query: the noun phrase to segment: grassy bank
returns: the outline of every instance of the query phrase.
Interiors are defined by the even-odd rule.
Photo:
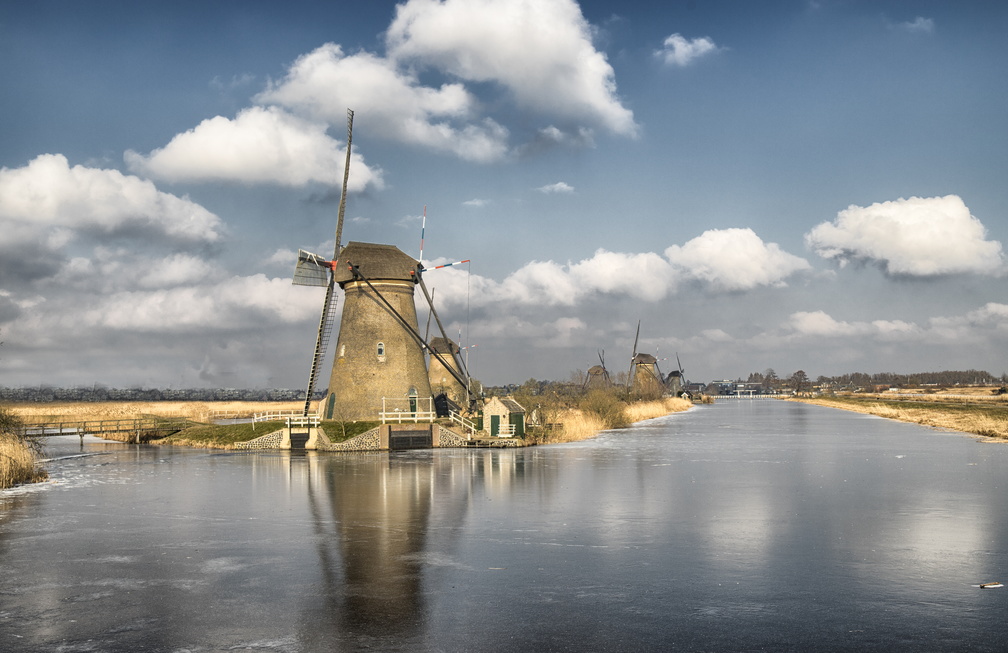
[[[237,443],[249,441],[285,427],[285,423],[280,421],[269,421],[254,424],[248,423],[224,425],[200,425],[191,427],[161,440],[154,441],[153,444],[186,446],[204,448],[228,448]],[[377,426],[379,422],[352,422],[342,423],[334,421],[323,421],[321,425],[327,436],[333,443],[340,442],[365,432]]]
[[[930,398],[926,395],[900,400],[886,399],[875,396],[856,396],[840,395],[835,397],[795,398],[790,400],[843,409],[908,422],[983,436],[1008,440],[1008,405],[999,401],[969,401],[959,398],[950,401],[942,398]]]
[[[589,439],[597,435],[600,431],[617,428],[623,428],[637,422],[687,410],[694,403],[680,398],[669,398],[639,401],[630,401],[622,400],[611,392],[589,393],[574,404],[557,408],[552,416],[550,428],[530,428],[525,438],[539,444],[571,442]]]
[[[21,419],[9,411],[0,408],[0,489],[12,487],[21,484],[41,481],[47,479],[47,472],[40,466],[39,459],[40,448],[35,441],[21,436],[22,430]]]

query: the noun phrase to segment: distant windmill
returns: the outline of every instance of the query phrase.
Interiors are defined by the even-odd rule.
[[[611,387],[612,381],[605,365],[604,358],[604,350],[599,350],[598,354],[600,363],[589,368],[582,386],[582,390],[598,389]]]
[[[675,396],[682,396],[689,398],[690,394],[685,388],[685,380],[684,373],[678,353],[676,353],[676,358],[678,369],[670,372],[666,379],[666,386],[671,394]]]
[[[295,284],[327,287],[304,410],[308,413],[310,399],[329,337],[335,311],[334,287],[338,284],[344,293],[344,305],[327,396],[320,411],[325,419],[374,420],[387,407],[387,398],[411,412],[427,411],[432,395],[424,351],[441,362],[445,369],[464,385],[464,378],[455,370],[464,369],[455,352],[448,353],[456,362],[452,365],[444,353],[432,351],[419,331],[414,296],[415,286],[420,286],[443,337],[447,337],[422,278],[422,265],[392,245],[351,242],[341,249],[341,238],[349,167],[353,112],[348,110],[348,133],[347,156],[336,235],[335,253],[331,261],[301,250],[293,278]]]
[[[627,391],[637,394],[664,394],[663,377],[658,367],[656,357],[650,354],[636,352],[639,338],[640,322],[638,322],[628,378]]]

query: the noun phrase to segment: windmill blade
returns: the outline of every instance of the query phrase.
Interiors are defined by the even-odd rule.
[[[335,286],[333,271],[341,249],[341,235],[344,219],[351,156],[352,138],[353,110],[347,109],[347,144],[341,195],[335,236],[334,253],[331,261],[325,261],[316,255],[300,250],[293,282],[298,285],[325,286],[327,290],[322,309],[312,364],[307,385],[303,416],[308,417],[312,396],[322,360],[329,340],[336,307]],[[322,283],[319,283],[319,269],[322,262],[326,264]],[[299,268],[303,275],[303,282],[299,283]]]
[[[678,353],[676,351],[676,355],[677,365],[681,376],[683,375],[684,371],[680,361]]]
[[[435,270],[472,262],[468,259],[465,260],[463,260],[445,264],[432,267],[433,268],[421,268],[420,272],[424,272],[430,270]]]
[[[347,141],[345,162],[340,203],[338,210],[338,216],[333,259],[337,259],[341,249],[341,233],[343,227],[351,156],[353,119],[354,113],[351,109],[347,109]]]
[[[627,391],[631,389],[633,380],[635,375],[635,362],[637,355],[637,347],[639,338],[640,320],[638,322],[633,349],[633,352],[630,364],[630,369],[628,373],[627,384]]]
[[[314,388],[323,359],[325,355],[335,316],[337,301],[336,302],[335,284],[332,276],[330,276],[321,314],[311,369],[307,386],[303,416],[308,417]]]
[[[312,253],[300,249],[292,281],[293,285],[327,287],[332,267],[332,262]]]

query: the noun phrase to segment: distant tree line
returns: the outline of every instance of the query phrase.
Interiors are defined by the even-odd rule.
[[[0,386],[0,400],[24,402],[53,402],[58,401],[79,402],[128,401],[302,401],[306,395],[304,389],[273,388],[269,389],[200,388],[178,389],[130,388],[111,388],[100,385],[70,388],[61,388],[44,385],[30,387],[12,388]],[[324,397],[327,390],[313,392],[315,400]]]
[[[836,389],[873,389],[879,387],[891,387],[912,388],[932,386],[939,387],[990,385],[1002,385],[1008,383],[1008,373],[997,377],[988,372],[975,370],[955,371],[925,372],[902,374],[886,372],[870,373],[857,372],[834,376],[818,376],[814,382],[800,369],[787,378],[779,378],[772,368],[765,371],[751,373],[744,383],[759,385],[766,393],[786,389],[802,392],[810,390],[813,386],[826,387]]]

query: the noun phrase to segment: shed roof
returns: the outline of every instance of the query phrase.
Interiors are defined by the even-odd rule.
[[[368,280],[394,280],[415,281],[418,262],[392,245],[366,243],[351,241],[340,253],[335,271],[335,281],[341,285],[353,280],[353,274],[348,268],[348,263],[356,266],[361,274]]]

